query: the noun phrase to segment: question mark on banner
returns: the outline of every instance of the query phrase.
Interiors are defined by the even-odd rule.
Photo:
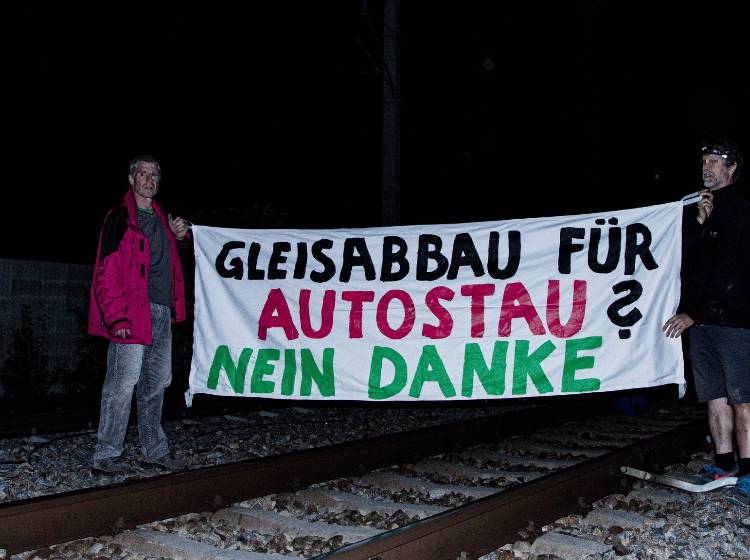
[[[619,313],[621,309],[637,301],[643,293],[643,287],[637,280],[626,280],[614,285],[612,289],[616,295],[627,290],[627,294],[612,303],[607,309],[607,314],[612,323],[620,327],[631,327],[643,317],[642,313],[636,308],[623,315]],[[618,332],[620,339],[626,339],[630,337],[631,333],[630,329],[622,328]]]

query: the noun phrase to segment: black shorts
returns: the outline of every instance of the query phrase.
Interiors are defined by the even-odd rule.
[[[721,398],[727,398],[729,404],[750,403],[750,329],[709,325],[696,325],[688,330],[690,347],[689,351],[697,397],[701,403]]]

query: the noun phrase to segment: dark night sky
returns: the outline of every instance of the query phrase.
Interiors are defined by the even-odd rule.
[[[381,89],[377,63],[382,2],[369,1],[372,26],[361,13],[362,2],[253,3],[244,8],[126,8],[26,7],[8,21],[12,29],[5,80],[6,198],[1,257],[89,263],[93,260],[99,227],[105,210],[123,197],[129,158],[145,151],[157,155],[165,172],[160,200],[168,210],[209,225],[332,227],[380,225],[379,119]],[[633,1],[604,7],[586,0],[553,7],[495,2],[424,3],[402,1],[401,56],[402,120],[402,223],[458,222],[596,211],[667,202],[699,187],[695,144],[704,136],[732,135],[748,150],[748,87],[736,85],[748,67],[740,18],[730,5],[667,9]],[[262,222],[257,205],[271,210]]]

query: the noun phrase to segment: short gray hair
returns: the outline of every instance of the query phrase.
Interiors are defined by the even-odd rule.
[[[162,171],[160,165],[154,156],[150,155],[141,155],[132,159],[129,165],[129,174],[132,175],[136,172],[139,163],[154,163],[160,175],[162,175]]]

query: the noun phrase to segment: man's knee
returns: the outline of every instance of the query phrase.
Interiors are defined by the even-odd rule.
[[[720,398],[714,399],[708,401],[708,406],[709,412],[716,414],[725,414],[731,412],[731,407],[728,403],[728,399],[724,397]]]

